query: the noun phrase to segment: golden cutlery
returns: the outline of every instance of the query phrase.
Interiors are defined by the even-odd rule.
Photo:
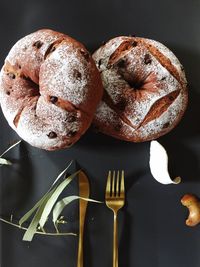
[[[120,209],[124,206],[125,200],[125,196],[124,175],[124,171],[121,172],[121,175],[119,171],[116,173],[114,170],[113,173],[109,171],[107,179],[107,181],[105,199],[107,207],[111,209],[113,211],[114,215],[113,236],[113,267],[118,267],[118,235],[117,230],[118,232],[117,221],[117,214],[119,210]],[[121,177],[121,179],[120,180],[120,175]]]
[[[77,267],[83,267],[83,240],[84,228],[85,216],[88,202],[87,201],[87,200],[80,199],[79,202],[79,235],[78,252]],[[78,173],[79,181],[79,195],[80,197],[88,199],[89,197],[89,184],[88,179],[86,175],[83,171],[80,171],[79,175]]]

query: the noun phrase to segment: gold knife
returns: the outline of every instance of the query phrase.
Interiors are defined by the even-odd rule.
[[[83,267],[83,240],[84,228],[85,216],[88,202],[86,200],[80,199],[79,202],[79,237],[78,252],[77,267]],[[79,196],[83,198],[89,198],[89,183],[88,179],[86,175],[83,171],[80,171],[79,175],[78,173],[79,181]]]

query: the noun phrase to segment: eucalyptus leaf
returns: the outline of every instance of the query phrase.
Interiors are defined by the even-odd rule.
[[[45,209],[44,209],[39,222],[39,225],[43,228],[53,207],[55,204],[59,196],[66,187],[80,171],[78,171],[68,177],[61,183],[59,184],[55,190],[52,195],[48,200],[46,204]]]
[[[19,141],[18,141],[12,145],[0,155],[0,158],[4,155],[10,150],[16,146],[20,143],[21,143],[22,140],[21,140]]]
[[[32,214],[36,211],[38,207],[42,205],[42,204],[45,200],[49,193],[49,190],[34,206],[31,210],[30,210],[19,220],[19,224],[20,226],[30,218]]]
[[[50,189],[54,186],[63,175],[69,168],[72,164],[73,162],[73,160],[71,161],[70,162],[66,168],[59,174],[53,183]]]
[[[57,221],[64,208],[69,204],[75,200],[80,199],[84,200],[89,202],[102,203],[102,202],[95,200],[87,198],[83,198],[78,196],[73,195],[75,196],[70,196],[66,197],[61,200],[57,202],[53,210],[53,217],[52,222],[53,220],[54,225],[56,228],[57,230]]]
[[[59,174],[45,195],[35,204],[33,208],[29,211],[20,219],[19,223],[19,227],[26,229],[21,225],[25,222],[35,213],[32,220],[23,237],[23,241],[31,241],[36,233],[46,234],[44,227],[53,208],[53,222],[56,229],[58,235],[63,234],[58,232],[57,224],[66,222],[65,221],[58,218],[63,210],[68,204],[77,199],[99,203],[102,203],[95,200],[79,197],[81,196],[68,196],[57,202],[60,195],[63,191],[80,171],[80,170],[67,177],[65,177],[63,181],[59,181],[62,176],[71,165],[72,160],[67,167]],[[68,233],[71,234],[73,233]]]
[[[41,219],[42,214],[45,209],[45,207],[49,199],[52,195],[54,192],[54,188],[53,190],[46,194],[41,204],[38,208],[38,209],[33,218],[28,228],[23,237],[23,241],[32,241],[34,235],[37,231],[40,219]]]
[[[12,163],[10,161],[3,158],[0,158],[0,164],[3,165],[12,165]]]
[[[43,202],[46,198],[46,197],[51,190],[62,176],[67,170],[71,165],[73,161],[71,161],[65,169],[60,173],[59,174],[53,183],[50,188],[44,196],[35,204],[33,208],[26,213],[19,221],[19,225],[21,225],[28,220],[31,216],[36,210]]]

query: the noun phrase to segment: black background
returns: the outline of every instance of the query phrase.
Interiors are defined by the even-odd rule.
[[[168,151],[170,172],[172,176],[180,175],[182,179],[182,184],[165,186],[156,182],[152,177],[149,170],[149,142],[137,144],[120,141],[89,130],[79,142],[69,149],[55,152],[46,152],[30,146],[24,143],[9,153],[8,157],[16,163],[10,167],[2,166],[0,170],[1,204],[1,215],[6,217],[14,213],[14,218],[18,219],[46,192],[57,175],[67,164],[68,160],[75,159],[86,170],[90,180],[92,198],[103,200],[107,173],[109,169],[124,169],[126,174],[126,204],[119,214],[119,267],[142,267],[146,266],[159,267],[200,267],[200,227],[190,228],[185,226],[187,211],[180,203],[181,198],[186,192],[194,193],[200,196],[200,128],[199,124],[200,82],[199,66],[200,62],[200,4],[200,0],[136,1],[103,0],[83,1],[46,1],[42,0],[28,1],[0,1],[0,34],[1,38],[0,61],[2,66],[5,57],[12,46],[18,39],[40,28],[49,28],[66,33],[82,42],[92,52],[103,42],[114,36],[134,34],[157,40],[167,45],[177,56],[184,66],[189,83],[189,106],[183,119],[176,129],[159,140]],[[76,266],[77,246],[77,237],[56,238],[36,236],[32,243],[22,242],[22,236],[23,232],[5,224],[1,224],[1,242],[0,259],[1,267]],[[102,204],[89,204],[86,220],[85,237],[85,266],[89,267],[112,266],[112,213]],[[19,139],[9,126],[1,113],[0,118],[0,146],[1,152],[5,149],[15,140]],[[69,207],[65,213],[69,222],[67,226],[68,231],[78,231],[78,212],[77,203]],[[75,182],[70,185],[67,194],[78,190]]]

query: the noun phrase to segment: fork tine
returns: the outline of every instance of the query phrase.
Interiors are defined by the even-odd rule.
[[[116,186],[115,179],[115,171],[113,171],[112,184],[112,189],[111,196],[115,196],[115,189],[116,191],[115,184]]]
[[[107,207],[113,212],[114,223],[113,232],[113,266],[118,266],[118,248],[117,227],[117,215],[119,210],[124,206],[125,202],[125,198],[124,177],[124,171],[119,172],[121,171],[117,170],[119,171],[112,171],[114,172],[109,171],[107,181],[105,202]]]
[[[123,197],[124,197],[125,193],[124,177],[124,170],[122,170],[121,174],[121,178],[120,191],[120,196]]]
[[[110,197],[111,193],[111,170],[110,172],[109,170],[107,179],[106,192],[106,197]]]
[[[116,188],[116,196],[120,196],[120,186],[119,182],[120,174],[119,170],[117,171],[117,175]]]

